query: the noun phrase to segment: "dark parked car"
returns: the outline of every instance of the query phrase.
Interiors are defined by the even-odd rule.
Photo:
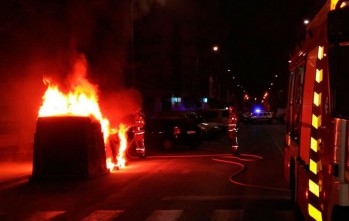
[[[174,116],[185,117],[190,119],[198,126],[200,134],[203,139],[209,138],[213,138],[217,136],[223,132],[223,128],[222,124],[212,121],[206,119],[194,111],[171,111],[173,112],[158,113],[158,116]]]
[[[198,127],[194,121],[188,118],[180,116],[162,115],[164,116],[154,116],[147,118],[146,122],[145,131],[145,138],[146,146],[151,147],[157,147],[161,148],[165,150],[170,150],[176,147],[181,146],[188,146],[194,148],[198,147],[200,144],[200,131]]]

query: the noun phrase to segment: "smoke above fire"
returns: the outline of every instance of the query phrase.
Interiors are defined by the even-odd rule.
[[[43,82],[43,78],[48,79],[60,86],[61,91],[68,91],[73,84],[86,84],[90,82],[97,87],[100,104],[103,114],[110,120],[111,126],[124,122],[129,123],[131,119],[130,115],[142,106],[142,94],[129,84],[130,62],[131,14],[131,2],[134,12],[134,19],[140,18],[145,15],[153,3],[162,1],[111,1],[105,0],[85,1],[81,0],[57,1],[40,0],[36,1],[9,1],[3,2],[0,11],[0,97],[1,125],[2,123],[1,134],[20,134],[21,140],[14,141],[12,145],[27,146],[32,142],[36,119],[43,95],[47,87]],[[76,66],[76,59],[84,57],[85,67],[88,67],[84,76],[74,76],[75,70],[83,67]]]

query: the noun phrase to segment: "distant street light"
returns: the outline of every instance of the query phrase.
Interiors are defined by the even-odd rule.
[[[214,52],[218,52],[219,50],[219,46],[215,45],[214,44],[213,48],[212,48]]]

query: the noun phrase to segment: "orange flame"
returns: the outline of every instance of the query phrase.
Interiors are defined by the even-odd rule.
[[[103,117],[99,107],[96,87],[87,81],[84,77],[86,74],[86,59],[81,60],[81,59],[76,62],[74,69],[72,87],[71,91],[66,94],[60,91],[57,85],[51,85],[49,78],[43,81],[49,85],[43,97],[43,103],[39,111],[39,117],[50,116],[68,115],[81,116],[90,116],[100,121],[104,137],[105,145],[111,133],[111,129],[109,124],[109,120]],[[117,168],[124,168],[126,164],[125,152],[127,147],[127,137],[126,133],[127,129],[124,124],[119,124],[119,131],[120,145],[117,158]],[[111,164],[111,157],[107,157],[107,167],[111,170],[116,166]]]
[[[126,157],[125,155],[127,147],[127,138],[126,134],[127,130],[126,126],[124,124],[120,124],[119,126],[119,130],[118,134],[120,139],[120,143],[119,152],[117,158],[118,165],[116,165],[120,168],[124,168],[126,165]]]
[[[119,127],[119,129],[117,133],[119,146],[119,150],[117,156],[115,156],[116,158],[116,163],[113,159],[113,156],[108,157],[107,160],[107,168],[111,170],[112,170],[115,168],[119,169],[127,167],[126,166],[126,160],[127,140],[127,129],[128,129],[124,124],[120,124]],[[108,143],[109,146],[113,145],[110,140]],[[112,134],[112,135],[116,136],[116,133]]]
[[[57,85],[49,85],[43,97],[43,103],[39,111],[39,117],[50,116],[66,115],[85,116],[92,116],[96,119],[100,121],[104,135],[104,140],[106,140],[109,135],[109,121],[103,117],[99,108],[97,98],[94,93],[88,93],[91,95],[89,96],[80,89],[64,94],[59,90]]]

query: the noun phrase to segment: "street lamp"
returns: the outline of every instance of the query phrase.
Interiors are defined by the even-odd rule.
[[[198,81],[198,85],[197,85],[200,98],[203,94],[202,93],[202,84],[201,80],[203,76],[202,74],[202,70],[203,70],[200,66],[201,59],[202,60],[207,59],[208,55],[208,53],[212,52],[217,53],[219,52],[219,46],[217,45],[213,45],[211,49],[210,47],[210,50],[207,50],[207,48],[199,50],[198,51],[196,58],[196,74]],[[208,95],[210,97],[212,97],[213,91],[212,92],[213,84],[213,77],[211,76],[209,76],[207,80],[209,85],[208,88],[209,88]],[[203,55],[200,55],[200,52],[203,52]]]
[[[219,50],[219,46],[218,45],[214,45],[212,48],[212,49],[214,52],[218,52]]]

